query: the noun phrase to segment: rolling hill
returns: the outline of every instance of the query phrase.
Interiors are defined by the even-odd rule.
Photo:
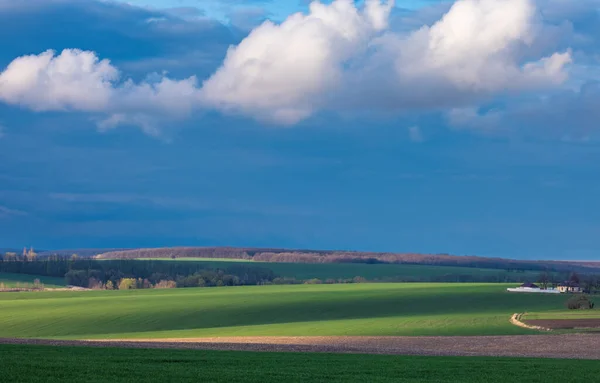
[[[94,257],[101,259],[182,258],[220,258],[250,260],[265,262],[298,263],[367,263],[406,264],[471,267],[477,268],[567,272],[575,271],[584,272],[600,272],[600,263],[591,262],[565,261],[522,260],[441,254],[395,253],[319,250],[300,250],[265,248],[204,247],[173,247],[171,248],[156,248],[109,251],[99,253]]]
[[[502,335],[536,333],[510,324],[509,319],[513,313],[562,309],[565,296],[508,293],[504,284],[449,284],[421,283],[389,284],[373,284],[308,285],[136,290],[2,294],[0,298],[0,337],[85,339],[112,338],[166,338],[215,336],[391,335]]]

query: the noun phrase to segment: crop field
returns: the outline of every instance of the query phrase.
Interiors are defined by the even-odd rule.
[[[591,310],[557,310],[541,312],[529,312],[525,314],[523,318],[528,320],[547,319],[600,319],[600,309],[596,308]]]
[[[223,258],[216,258],[194,257],[180,257],[175,259],[171,258],[139,258],[136,260],[147,260],[170,261],[186,261],[207,262],[211,262],[215,261],[221,263],[232,263],[230,262],[237,263],[259,263],[261,262],[256,262],[250,259]]]
[[[83,382],[154,382],[177,381],[226,382],[265,382],[269,381],[286,382],[408,382],[521,382],[542,383],[562,382],[593,382],[600,374],[600,362],[588,360],[566,360],[478,357],[435,357],[371,355],[282,353],[138,349],[0,345],[0,354],[2,358],[2,378],[8,382]]]
[[[270,269],[279,276],[305,280],[315,278],[323,280],[328,279],[344,279],[359,276],[371,280],[402,279],[407,280],[425,277],[441,277],[449,275],[463,275],[479,277],[498,277],[501,281],[505,275],[520,281],[535,281],[540,273],[535,271],[508,271],[501,269],[493,269],[462,267],[397,264],[375,264],[353,263],[291,263],[257,262],[250,260],[203,258],[180,258],[174,259],[158,258],[152,259],[146,258],[139,261],[156,260],[167,262],[203,262],[213,268],[226,268],[238,263],[246,265],[251,264]]]
[[[538,326],[559,330],[569,330],[573,329],[593,331],[597,332],[600,327],[600,309],[585,310],[563,310],[557,311],[535,312],[525,314],[522,319],[528,324]]]
[[[15,287],[19,284],[33,284],[35,279],[39,279],[41,283],[45,285],[45,287],[65,287],[65,282],[63,278],[57,278],[42,276],[22,274],[6,273],[0,273],[0,284],[4,284],[5,287]]]
[[[301,285],[105,291],[65,292],[31,292],[15,294],[0,294],[0,337],[10,337],[72,339],[166,338],[240,336],[373,335],[491,335],[534,334],[538,332],[509,324],[509,317],[515,312],[537,312],[562,308],[565,297],[560,295],[512,294],[505,291],[507,285],[499,284],[418,283],[388,284],[371,284]]]

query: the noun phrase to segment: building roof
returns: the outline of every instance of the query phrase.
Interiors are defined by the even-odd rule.
[[[538,288],[540,287],[532,283],[524,283],[519,287],[530,288]]]

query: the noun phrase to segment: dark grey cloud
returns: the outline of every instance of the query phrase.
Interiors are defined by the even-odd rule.
[[[504,136],[511,135],[537,137],[547,139],[562,140],[575,143],[583,143],[600,140],[600,128],[598,124],[600,117],[600,81],[587,81],[577,89],[571,90],[558,91],[544,97],[508,99],[503,103],[487,109],[479,108],[469,108],[455,110],[449,113],[450,124],[458,128],[466,128],[481,132]]]
[[[208,73],[218,65],[228,46],[237,41],[229,27],[209,18],[195,17],[190,20],[184,16],[190,16],[190,9],[174,9],[163,11],[142,8],[118,3],[93,0],[88,1],[66,0],[29,0],[15,3],[14,0],[0,0],[0,36],[4,36],[0,53],[0,66],[4,66],[17,57],[28,54],[38,54],[49,49],[60,51],[67,48],[95,51],[100,58],[107,58],[117,64],[131,62],[173,59],[179,63],[173,66],[176,70],[186,59],[201,56],[212,61],[209,69],[199,65],[198,72]],[[159,71],[172,69],[168,66],[153,69]],[[191,67],[204,62],[192,61]],[[200,11],[195,11],[194,16],[201,16]]]

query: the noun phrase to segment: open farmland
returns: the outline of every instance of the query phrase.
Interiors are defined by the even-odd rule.
[[[271,262],[258,262],[250,260],[202,258],[178,258],[174,260],[165,258],[148,259],[138,260],[142,262],[149,260],[165,262],[201,262],[208,267],[225,269],[237,263],[244,265],[254,265],[272,270],[275,274],[281,277],[305,280],[316,278],[320,280],[353,278],[359,276],[371,281],[378,280],[394,280],[405,281],[434,280],[438,278],[451,278],[458,283],[462,279],[492,279],[496,281],[535,281],[540,273],[536,271],[521,271],[451,266],[396,264],[335,263],[293,263]]]
[[[567,310],[540,312],[536,312],[526,313],[523,317],[524,322],[531,325],[544,327],[554,329],[593,329],[600,330],[600,309],[585,310]]]
[[[57,287],[64,287],[65,283],[64,278],[59,278],[43,276],[23,274],[11,273],[6,273],[0,272],[0,284],[2,284],[6,287],[16,287],[17,285],[32,284],[35,279],[39,279],[42,284],[46,287],[54,288]]]
[[[362,382],[448,382],[485,383],[494,381],[503,382],[593,382],[600,373],[600,362],[589,360],[565,360],[479,357],[434,357],[299,353],[293,354],[184,350],[168,350],[66,347],[7,345],[0,345],[3,380],[14,382],[81,382],[162,382],[166,381],[245,382]]]
[[[69,339],[217,337],[222,336],[390,335],[500,335],[537,333],[509,324],[509,317],[516,312],[540,311],[561,309],[565,296],[506,293],[504,284],[382,284],[303,285],[279,286],[247,286],[241,287],[71,292],[52,292],[5,294],[0,296],[0,337],[59,338]]]
[[[523,319],[527,320],[546,319],[600,319],[600,309],[596,308],[591,310],[556,310],[541,312],[530,312],[526,313]]]
[[[205,262],[230,263],[260,263],[260,261],[255,261],[251,259],[246,259],[224,258],[218,258],[196,257],[187,257],[185,258],[138,258],[135,260],[156,261],[172,261]],[[96,258],[101,260],[104,258]]]

